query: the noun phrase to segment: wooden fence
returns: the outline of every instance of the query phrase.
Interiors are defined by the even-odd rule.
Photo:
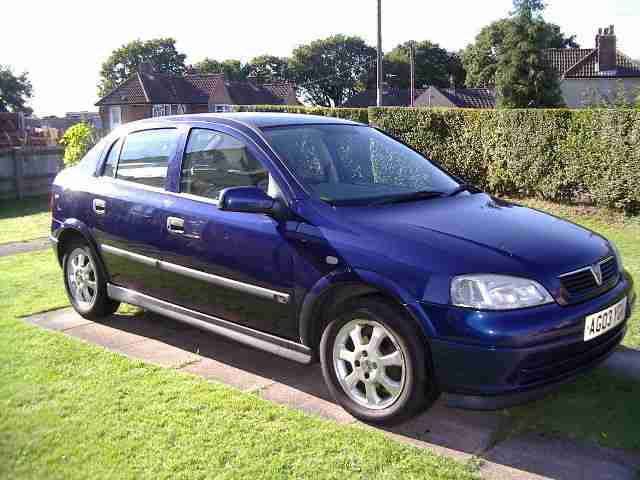
[[[63,167],[64,147],[18,147],[16,148],[0,149],[0,199],[21,199],[25,197],[43,195],[47,194],[54,177]]]

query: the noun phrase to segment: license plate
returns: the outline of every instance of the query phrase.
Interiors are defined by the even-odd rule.
[[[596,337],[614,328],[624,320],[626,312],[626,305],[627,299],[626,297],[614,305],[597,313],[587,316],[585,320],[584,341],[587,341]]]

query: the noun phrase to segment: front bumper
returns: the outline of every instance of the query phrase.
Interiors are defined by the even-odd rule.
[[[626,275],[615,288],[600,297],[577,307],[557,307],[555,318],[545,317],[547,325],[557,325],[552,339],[525,346],[519,346],[526,340],[514,333],[528,330],[521,323],[514,323],[512,333],[496,332],[498,337],[505,340],[506,345],[486,345],[479,341],[465,342],[449,339],[435,338],[429,339],[435,376],[441,390],[447,394],[446,398],[450,406],[474,409],[493,409],[504,408],[539,398],[566,381],[597,366],[611,354],[623,339],[634,307],[635,297],[632,280]],[[601,310],[623,298],[626,294],[628,299],[625,320],[614,329],[587,342],[583,340],[584,316]],[[553,329],[546,329],[544,335],[533,336],[538,339],[552,336]],[[536,316],[532,310],[532,318]]]

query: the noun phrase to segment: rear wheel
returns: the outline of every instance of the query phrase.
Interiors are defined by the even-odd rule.
[[[99,319],[112,314],[119,308],[119,303],[110,299],[107,294],[106,278],[87,244],[79,242],[73,242],[66,250],[63,260],[64,281],[67,295],[74,309],[83,317],[91,319]]]
[[[383,300],[375,298],[364,298],[346,304],[338,309],[336,319],[329,323],[322,336],[320,351],[323,374],[330,391],[336,400],[355,417],[370,423],[386,424],[399,422],[416,413],[437,396],[435,387],[425,355],[426,347],[416,329],[403,312]]]

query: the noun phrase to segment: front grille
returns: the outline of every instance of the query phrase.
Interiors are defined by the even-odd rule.
[[[516,374],[516,383],[523,386],[542,381],[546,381],[568,375],[581,368],[597,362],[607,356],[620,342],[625,330],[625,323],[614,329],[587,342],[578,342],[543,351],[530,355],[520,364]]]
[[[616,284],[619,277],[618,265],[615,257],[609,257],[597,263],[600,267],[602,275],[602,283],[598,285],[590,266],[582,269],[560,276],[560,280],[566,292],[568,301],[571,303],[587,299],[600,294],[608,290]]]

